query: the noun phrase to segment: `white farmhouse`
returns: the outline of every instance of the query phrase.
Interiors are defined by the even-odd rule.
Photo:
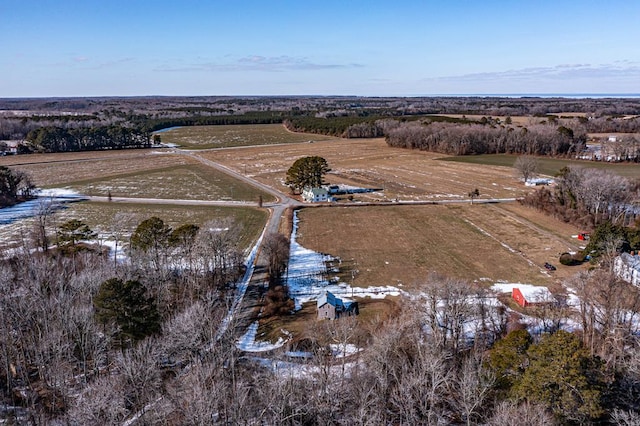
[[[628,282],[636,286],[640,287],[640,256],[627,253],[623,253],[616,258],[614,264],[614,270],[617,276],[623,280]]]
[[[327,189],[319,187],[305,187],[302,192],[302,197],[305,202],[325,202],[329,200],[329,197]]]

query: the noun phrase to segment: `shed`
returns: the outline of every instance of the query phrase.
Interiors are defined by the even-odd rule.
[[[536,305],[548,303],[552,303],[556,301],[554,297],[547,287],[538,287],[529,286],[525,287],[514,287],[512,290],[512,297],[520,306],[525,307],[532,305]]]
[[[318,299],[317,303],[318,319],[337,319],[343,316],[350,316],[359,314],[358,302],[348,299],[342,299],[337,297],[332,293],[326,290]]]

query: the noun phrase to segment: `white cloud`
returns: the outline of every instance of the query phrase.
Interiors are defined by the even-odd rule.
[[[202,71],[206,72],[221,71],[262,71],[275,72],[293,70],[316,70],[360,68],[364,65],[352,63],[347,64],[319,63],[313,62],[304,57],[295,57],[284,55],[274,56],[251,55],[226,61],[214,62],[205,62],[197,63],[182,67],[165,67],[157,69],[160,71]]]
[[[550,80],[570,81],[576,79],[624,79],[631,78],[640,80],[640,67],[637,63],[629,61],[618,61],[612,64],[601,64],[597,65],[585,64],[563,64],[547,67],[535,67],[493,72],[474,73],[425,79],[424,81],[480,82],[500,80],[521,81],[526,81],[535,80],[539,81]]]

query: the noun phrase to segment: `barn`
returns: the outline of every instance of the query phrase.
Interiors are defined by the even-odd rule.
[[[347,299],[342,299],[337,297],[327,290],[318,298],[317,305],[318,319],[337,319],[343,316],[347,316],[358,315],[359,313],[358,302]]]
[[[548,303],[552,303],[556,301],[553,295],[547,287],[522,286],[524,287],[513,287],[512,292],[512,297],[520,306],[524,307]]]

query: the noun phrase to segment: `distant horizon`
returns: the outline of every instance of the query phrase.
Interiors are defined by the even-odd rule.
[[[621,99],[633,99],[640,98],[640,93],[595,93],[502,93],[435,94],[397,95],[353,95],[331,94],[273,94],[269,95],[257,94],[229,95],[203,94],[193,95],[164,95],[160,94],[140,95],[98,95],[76,96],[22,96],[0,97],[0,100],[57,99],[78,99],[101,98],[197,98],[201,97],[246,98],[274,98],[278,97],[287,98],[387,98],[430,98],[447,97],[462,98],[466,97],[473,98],[556,98],[579,99],[604,99],[608,98]]]

